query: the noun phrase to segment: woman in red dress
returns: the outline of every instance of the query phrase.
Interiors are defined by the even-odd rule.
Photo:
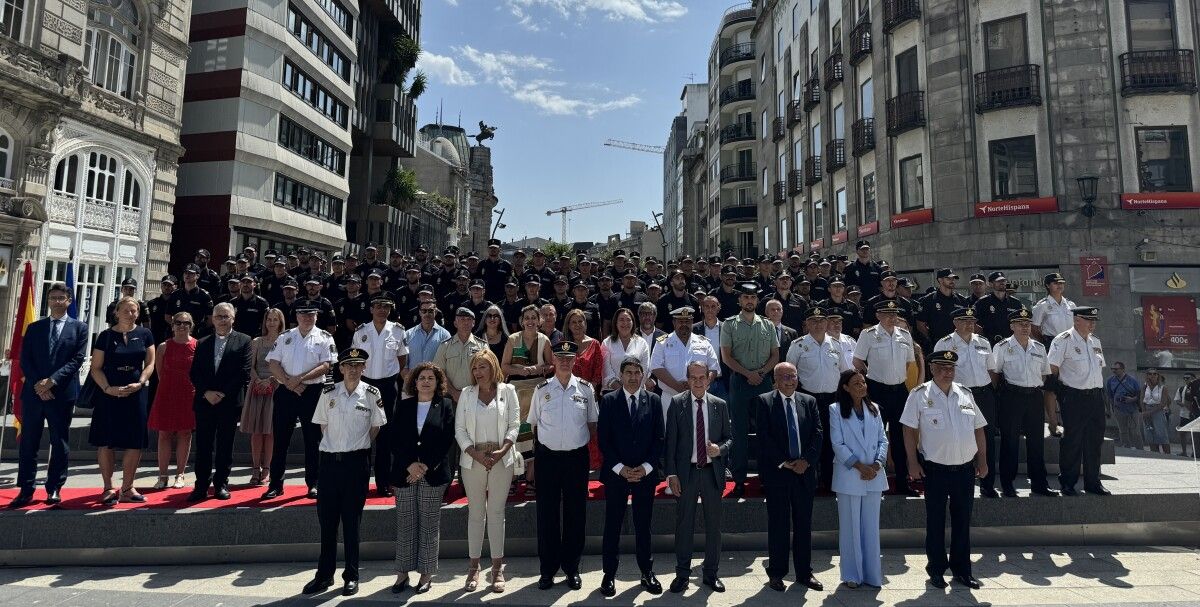
[[[157,453],[159,476],[154,489],[168,488],[168,469],[173,449],[176,461],[176,473],[172,488],[185,488],[185,476],[195,422],[193,403],[195,391],[189,375],[196,348],[197,340],[190,335],[193,327],[193,319],[186,311],[174,314],[172,325],[173,337],[159,345],[156,366],[159,382],[148,420],[148,428],[158,431],[158,444]]]
[[[573,371],[574,375],[590,383],[595,391],[595,399],[599,400],[604,368],[603,351],[598,340],[586,335],[586,317],[583,311],[579,309],[573,309],[566,314],[563,325],[566,340],[576,343],[579,347],[579,353],[576,357]],[[602,458],[596,438],[593,436],[588,445],[590,460],[590,470],[598,470],[602,462]]]

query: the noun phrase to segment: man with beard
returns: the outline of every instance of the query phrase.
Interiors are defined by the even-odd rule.
[[[486,298],[495,302],[501,300],[504,295],[504,286],[512,272],[512,264],[500,257],[501,241],[493,238],[488,240],[487,258],[479,262],[479,277],[484,281]]]
[[[722,283],[722,264],[719,256],[710,256],[707,272],[701,283],[701,287],[707,294],[711,294],[713,290],[720,288]]]
[[[303,303],[304,307],[314,308],[318,309],[317,326],[331,333],[336,330],[337,324],[332,303],[326,298],[321,295],[321,283],[318,277],[309,276],[305,283],[305,295]]]
[[[210,331],[209,319],[213,308],[213,301],[209,293],[198,285],[200,268],[194,264],[190,264],[185,268],[184,277],[184,287],[173,293],[170,308],[171,316],[180,312],[187,312],[193,317],[193,336],[200,337],[207,335]]]
[[[367,276],[372,272],[377,270],[381,273],[387,269],[387,264],[380,259],[377,245],[373,242],[367,244],[364,248],[363,256],[355,271],[363,277],[365,282]]]
[[[611,259],[611,266],[608,270],[608,274],[613,278],[614,282],[621,280],[626,272],[627,268],[627,258],[624,249],[615,249]]]
[[[811,260],[805,265],[804,276],[810,283],[810,293],[811,301],[819,301],[828,298],[829,294],[828,289],[828,283],[826,279],[820,275],[819,266],[816,262]]]
[[[839,275],[833,275],[829,282],[830,298],[817,302],[816,305],[825,308],[827,312],[835,309],[841,312],[842,324],[841,331],[852,338],[856,338],[862,328],[862,311],[860,306],[846,297],[846,285],[843,277]]]
[[[968,301],[972,306],[981,299],[987,295],[987,287],[985,277],[982,273],[976,273],[971,276],[969,283],[969,287],[970,291],[967,297]]]
[[[299,283],[304,279],[304,275],[310,271],[310,261],[312,254],[308,248],[301,247],[296,250],[296,261],[295,265],[289,268],[289,274],[296,278]],[[289,255],[289,259],[293,256]]]
[[[739,313],[725,320],[721,328],[720,360],[732,371],[729,384],[729,401],[733,432],[733,446],[730,457],[730,471],[735,484],[731,497],[737,499],[745,496],[745,484],[747,476],[749,447],[748,438],[754,398],[773,389],[770,372],[780,360],[780,344],[775,326],[766,318],[757,314],[759,291],[755,282],[741,284],[739,299]]]
[[[255,293],[257,282],[254,274],[248,274],[240,278],[238,295],[229,302],[235,310],[235,315],[233,327],[236,331],[249,335],[261,335],[263,319],[269,307],[267,300]]]
[[[440,306],[440,311],[443,317],[448,318],[452,318],[458,308],[470,299],[469,286],[471,281],[469,273],[465,268],[460,269],[458,274],[455,278],[455,286],[454,290],[438,298]]]
[[[277,251],[274,249],[267,249],[263,255],[263,261],[260,265],[264,266],[263,270],[256,272],[260,283],[273,273],[274,262],[279,258]]]
[[[636,311],[641,303],[648,301],[648,297],[643,291],[639,289],[637,277],[632,268],[627,268],[626,272],[621,278],[621,289],[616,295],[619,306]]]
[[[214,305],[222,303],[230,303],[234,299],[238,297],[240,292],[240,276],[231,274],[224,280],[224,284],[219,295],[214,298]]]
[[[699,309],[699,303],[690,291],[690,284],[687,274],[681,270],[677,270],[669,275],[669,291],[661,296],[656,303],[658,310],[658,319],[656,324],[664,330],[672,325],[673,311],[682,308],[689,308],[693,310]],[[678,370],[679,382],[681,386],[685,379],[685,371],[681,366]],[[669,395],[664,393],[664,396],[672,396],[676,393],[684,391],[682,388]]]
[[[955,331],[954,314],[956,310],[969,305],[965,297],[954,291],[958,277],[951,268],[942,268],[936,271],[937,289],[918,300],[920,308],[917,318],[916,328],[930,343],[935,344]]]
[[[384,269],[383,280],[383,288],[394,293],[398,292],[407,282],[407,268],[404,263],[404,257],[402,251],[398,249],[393,249],[390,254],[389,265]]]
[[[719,319],[726,319],[737,314],[739,310],[739,302],[740,291],[736,289],[737,271],[733,265],[725,265],[721,270],[721,286],[708,293],[717,299],[720,307],[718,314]]]
[[[542,288],[543,292],[549,293],[553,287],[552,286],[556,276],[555,272],[546,264],[546,260],[545,253],[540,249],[535,249],[533,255],[532,264],[528,272],[535,276],[542,284]]]
[[[350,274],[345,271],[345,259],[339,254],[334,254],[331,259],[331,266],[332,272],[324,280],[322,286],[322,294],[331,301],[340,301],[345,295],[345,285],[347,282]]]
[[[805,312],[809,308],[809,303],[792,291],[793,278],[786,270],[780,272],[774,279],[774,291],[769,293],[760,300],[758,314],[765,314],[765,307],[767,302],[772,300],[779,301],[783,310],[782,324],[795,329],[804,327]],[[786,347],[781,344],[781,348]]]
[[[256,248],[253,246],[246,246],[243,250],[243,255],[247,260],[247,271],[253,274],[258,275],[266,271],[268,267],[261,263],[258,259]]]
[[[994,345],[1000,341],[1012,335],[1012,331],[1008,318],[1011,313],[1020,311],[1024,306],[1022,302],[1015,297],[1009,295],[1007,287],[1007,280],[1002,272],[993,272],[987,277],[992,289],[992,293],[982,298],[973,305],[979,326],[980,333]]]
[[[871,248],[869,242],[865,240],[859,240],[856,247],[856,260],[848,266],[845,272],[845,276],[848,285],[855,285],[859,287],[864,302],[879,293],[882,281],[882,269],[879,264],[871,259]]]

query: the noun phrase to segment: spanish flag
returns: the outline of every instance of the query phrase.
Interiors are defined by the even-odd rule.
[[[9,390],[12,396],[15,432],[18,439],[21,432],[21,392],[23,385],[23,377],[20,365],[20,355],[24,336],[29,325],[33,322],[35,314],[33,295],[33,269],[30,261],[26,260],[24,267],[24,274],[10,348],[10,357],[11,365]]]

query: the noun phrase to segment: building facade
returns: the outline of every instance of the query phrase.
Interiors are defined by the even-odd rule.
[[[756,47],[752,81],[716,100],[716,128],[726,128],[728,107],[754,87],[753,114],[760,124],[754,142],[728,145],[754,167],[754,230],[764,251],[852,255],[855,240],[870,238],[874,252],[927,287],[937,266],[954,266],[960,274],[1004,270],[1029,304],[1042,297],[1041,275],[1058,270],[1068,278],[1071,299],[1101,308],[1100,332],[1110,359],[1144,367],[1200,368],[1195,302],[1200,290],[1194,256],[1200,217],[1200,122],[1195,55],[1200,5],[1196,0],[1082,0],[1075,2],[966,3],[950,0],[765,0],[754,3],[750,40]],[[723,80],[735,67],[720,60],[740,43],[741,23],[727,24],[744,6],[725,16],[709,67]],[[747,174],[722,150],[716,175],[741,179]]]
[[[136,278],[140,284],[165,272],[175,205],[183,75],[191,2],[155,0],[5,0],[0,27],[0,261],[5,267],[0,283],[0,317],[5,318],[1,333],[7,342],[23,273],[9,271],[30,261],[36,275],[36,303],[44,313],[43,292],[51,282],[65,280],[68,266],[73,263],[80,319],[88,323],[92,336],[107,327],[103,313],[124,278]]]
[[[706,129],[708,113],[707,93],[708,83],[685,84],[680,97],[681,111],[673,120],[663,155],[663,214],[661,223],[667,245],[666,254],[668,258],[678,257],[682,252],[695,250],[699,232],[696,228],[699,208],[694,205],[695,199],[693,183],[685,178],[687,163],[699,153],[699,149],[691,147],[694,133]]]

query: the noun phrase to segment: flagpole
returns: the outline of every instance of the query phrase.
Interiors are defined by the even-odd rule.
[[[5,380],[5,401],[3,420],[0,424],[0,467],[2,467],[3,457],[3,448],[8,427],[9,414],[12,407],[12,400],[13,394],[12,385],[12,375],[13,371],[10,364],[9,376]],[[24,304],[21,300],[22,295],[18,292],[18,298],[16,301],[18,308]],[[6,477],[0,477],[0,484],[7,485],[10,480]],[[19,453],[18,455],[18,469],[19,467]],[[13,344],[10,344],[10,353]],[[21,269],[24,271],[24,264]],[[15,483],[15,476],[12,482]],[[15,321],[16,315],[13,316]]]

